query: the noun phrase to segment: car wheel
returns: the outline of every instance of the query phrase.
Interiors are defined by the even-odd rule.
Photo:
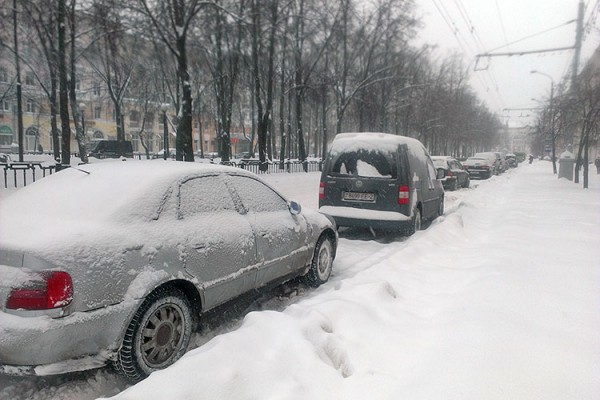
[[[136,312],[127,329],[115,363],[116,369],[133,382],[139,381],[154,371],[162,369],[172,364],[186,352],[192,333],[193,319],[192,308],[188,299],[180,290],[173,288],[163,288],[152,292],[145,300]]]
[[[459,185],[458,184],[458,180],[456,177],[453,182],[451,187],[451,191],[455,191],[458,190]]]
[[[422,226],[422,217],[421,212],[419,208],[416,208],[413,213],[413,217],[412,221],[411,226],[408,233],[410,235],[412,235],[418,231],[421,230]]]
[[[307,284],[313,287],[317,287],[325,282],[329,279],[332,269],[332,265],[334,257],[332,239],[326,235],[322,235],[317,242],[313,256],[310,269],[304,278]]]
[[[438,216],[442,216],[444,213],[444,197],[441,197],[439,204],[438,211]]]

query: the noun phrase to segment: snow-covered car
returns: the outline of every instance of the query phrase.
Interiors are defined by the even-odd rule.
[[[465,160],[462,164],[469,174],[470,178],[487,179],[496,173],[495,165],[496,159],[493,153],[477,153],[474,157],[470,157]]]
[[[511,153],[507,153],[506,156],[506,158],[509,168],[515,168],[517,167],[519,162],[517,157],[515,154]]]
[[[0,373],[15,375],[47,375],[94,368],[111,362],[129,379],[136,381],[159,369],[169,366],[184,354],[195,326],[204,313],[248,291],[302,276],[308,285],[316,287],[329,279],[337,245],[336,227],[328,217],[288,200],[252,173],[231,167],[198,163],[138,161],[98,163],[64,170],[24,188],[4,199],[0,207]]]
[[[445,190],[452,191],[456,190],[459,188],[468,188],[470,185],[469,173],[464,168],[460,162],[454,158],[449,156],[431,156],[432,160],[435,166],[438,171],[443,171],[444,176],[441,180]]]
[[[417,139],[396,135],[373,132],[360,132],[358,133],[343,133],[336,135],[326,158],[320,181],[319,202],[320,211],[334,218],[337,226],[356,227],[402,232],[410,235],[421,229],[422,221],[435,219],[444,213],[444,191],[437,172],[425,147]]]

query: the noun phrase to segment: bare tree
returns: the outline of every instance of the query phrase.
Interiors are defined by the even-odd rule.
[[[182,88],[181,105],[178,115],[176,159],[180,161],[194,161],[192,130],[192,95],[190,76],[188,69],[188,57],[186,44],[192,21],[206,3],[198,0],[171,0],[163,2],[152,3],[147,0],[137,0],[141,7],[140,11],[150,20],[155,29],[157,34],[175,58],[178,66],[177,73]]]

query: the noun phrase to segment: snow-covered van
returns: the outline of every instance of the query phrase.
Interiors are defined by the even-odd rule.
[[[319,198],[319,211],[334,218],[338,226],[359,227],[397,231],[411,234],[420,229],[422,220],[432,220],[444,213],[444,191],[432,161],[425,147],[416,139],[390,134],[366,132],[364,133],[342,133],[335,137],[325,161],[320,183]]]

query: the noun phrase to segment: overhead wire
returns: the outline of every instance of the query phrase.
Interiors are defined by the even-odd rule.
[[[465,54],[473,56],[477,53],[470,45],[469,42],[462,33],[448,9],[441,0],[432,0],[438,11],[450,29],[454,34],[457,41]],[[475,48],[482,52],[484,46],[472,21],[469,16],[467,9],[464,5],[461,0],[453,0],[463,22],[472,38]],[[487,92],[492,91],[500,108],[504,107],[504,100],[499,90],[498,83],[492,71],[488,68],[485,75],[491,83],[486,82],[484,78],[481,74],[475,74],[476,78]]]

